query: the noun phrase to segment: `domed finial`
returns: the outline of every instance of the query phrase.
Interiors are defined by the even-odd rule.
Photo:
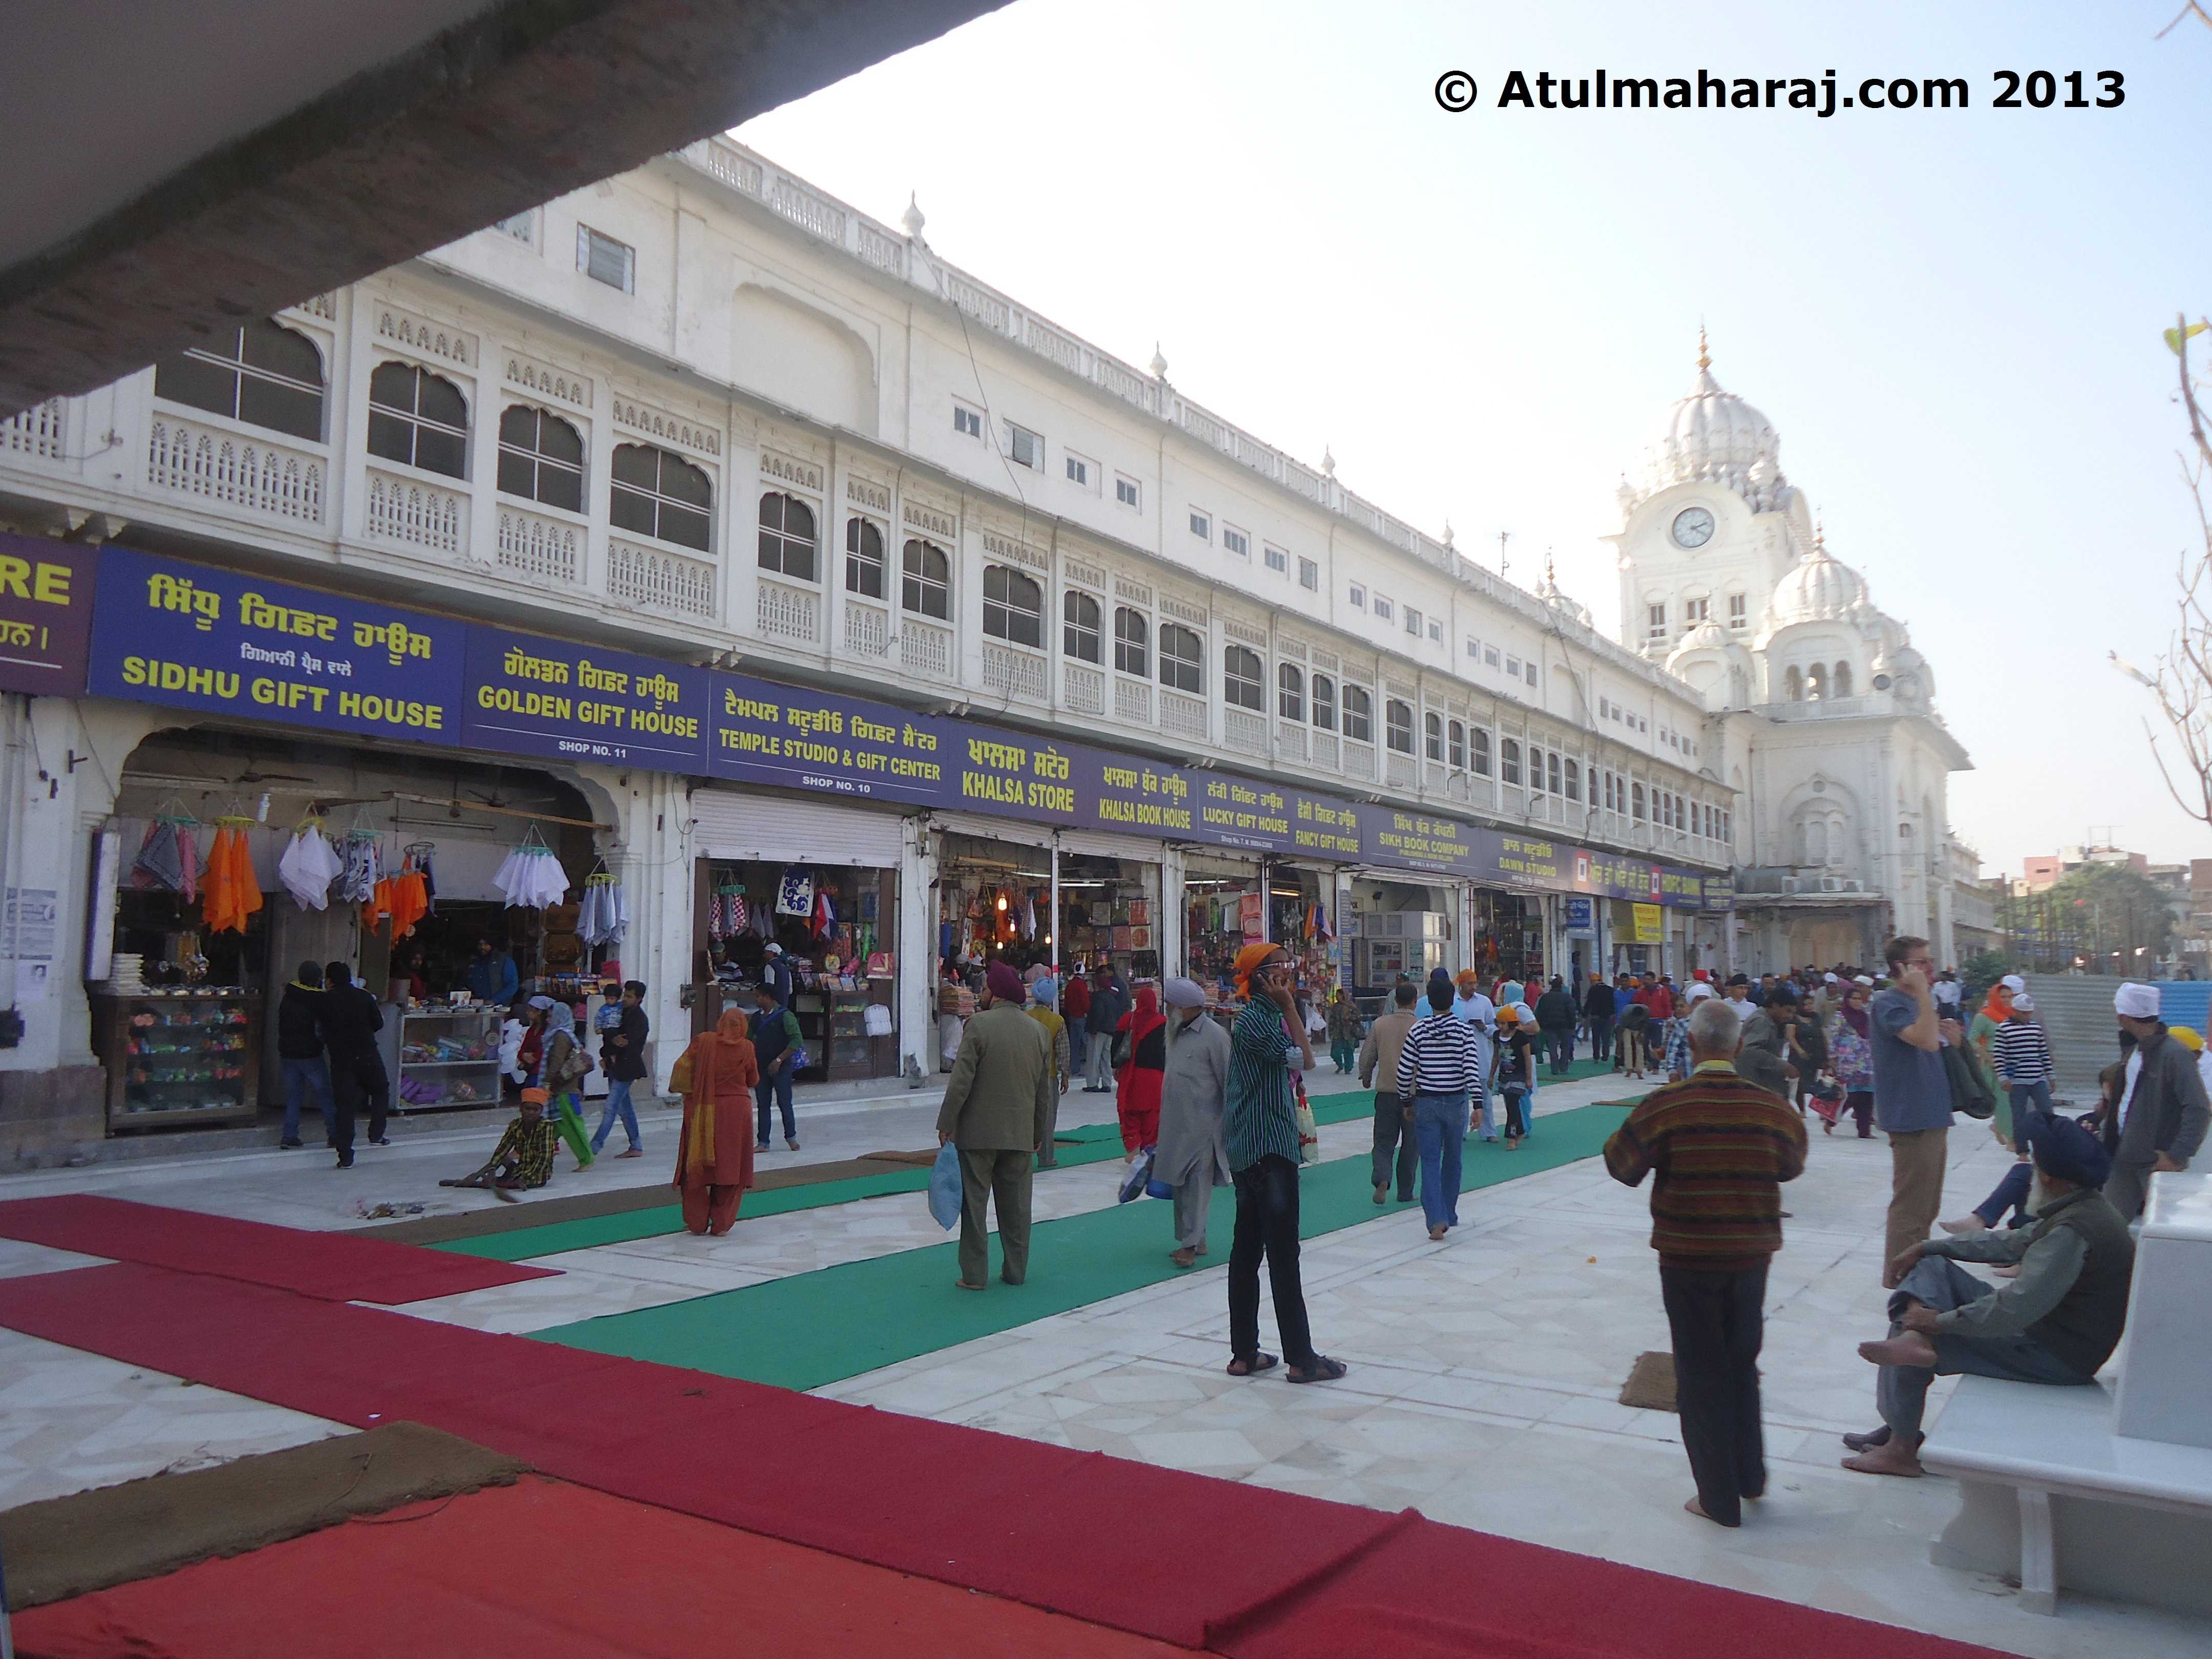
[[[1155,351],[1147,368],[1155,379],[1164,380],[1167,372],[1168,365],[1160,349],[1159,343],[1156,339]]]
[[[1448,520],[1443,524],[1442,537],[1442,545],[1448,550],[1454,549],[1454,532]]]
[[[1699,330],[1699,347],[1697,366],[1701,372],[1709,370],[1711,362],[1708,347],[1705,325],[1701,319]]]
[[[1553,549],[1547,547],[1545,568],[1545,580],[1547,587],[1556,590],[1553,554]]]
[[[926,222],[925,216],[919,209],[915,193],[910,191],[909,204],[902,216],[902,225],[909,239],[920,240]]]
[[[1333,454],[1325,443],[1324,452],[1320,468],[1324,475],[1333,479],[1336,464]]]
[[[1823,520],[1816,516],[1815,534],[1814,548],[1815,555],[1825,555],[1825,539]]]

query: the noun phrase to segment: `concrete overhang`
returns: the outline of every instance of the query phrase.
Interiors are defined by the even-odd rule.
[[[0,418],[54,395],[83,393],[223,328],[357,279],[796,99],[991,10],[1005,0],[393,0],[370,9],[325,0],[209,0],[199,5],[145,4],[143,0],[78,0],[14,8],[0,69]]]

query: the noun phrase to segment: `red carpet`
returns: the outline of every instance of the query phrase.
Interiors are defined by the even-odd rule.
[[[357,1425],[400,1417],[446,1430],[600,1491],[1192,1648],[1209,1646],[1236,1659],[1324,1659],[1352,1652],[1482,1659],[1965,1659],[1990,1650],[1451,1527],[849,1406],[769,1387],[217,1280],[122,1264],[0,1281],[0,1326]]]
[[[398,1304],[550,1275],[557,1271],[498,1262],[336,1232],[292,1229],[92,1195],[68,1195],[0,1201],[0,1237],[75,1252],[285,1290],[325,1300]]]
[[[392,1513],[21,1614],[15,1632],[21,1659],[387,1659],[393,1654],[468,1654],[474,1659],[689,1659],[725,1652],[763,1659],[817,1655],[1005,1659],[1177,1659],[1182,1651],[1158,1642],[574,1486],[527,1477],[522,1483]]]

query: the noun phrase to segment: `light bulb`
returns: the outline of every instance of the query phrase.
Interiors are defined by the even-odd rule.
[[[1007,910],[1008,905],[1007,901],[1002,894],[996,899],[996,908],[1000,911]]]

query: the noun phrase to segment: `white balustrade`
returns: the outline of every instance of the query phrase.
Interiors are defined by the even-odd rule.
[[[951,675],[952,655],[951,630],[908,619],[902,623],[900,637],[902,665],[907,672],[920,677],[948,680]]]
[[[858,602],[848,596],[843,609],[845,648],[848,653],[871,659],[880,658],[887,654],[890,646],[888,613],[883,607]]]
[[[57,398],[22,410],[0,424],[0,452],[39,459],[58,461],[65,459],[65,432],[66,404],[64,399]]]
[[[1267,747],[1267,724],[1265,717],[1242,708],[1228,708],[1224,710],[1224,743],[1227,747],[1249,754],[1265,754]]]
[[[982,675],[985,686],[1002,695],[1043,702],[1047,698],[1045,658],[1040,653],[1023,652],[1010,647],[986,643],[982,648]]]
[[[821,598],[815,591],[763,579],[759,581],[757,611],[757,629],[763,635],[812,644],[818,640]]]
[[[469,516],[467,495],[420,481],[372,470],[368,474],[368,491],[364,526],[370,538],[458,556],[465,553]]]
[[[274,518],[310,524],[320,523],[324,514],[325,464],[319,457],[262,440],[201,425],[163,413],[156,416],[151,425],[148,459],[148,483],[156,488]]]
[[[586,532],[583,526],[500,503],[495,562],[501,568],[532,580],[572,586],[582,580]]]
[[[1278,729],[1278,750],[1280,757],[1286,761],[1304,762],[1308,757],[1308,733],[1305,726],[1286,720],[1279,723]]]
[[[1362,780],[1372,780],[1375,775],[1375,749],[1371,743],[1357,741],[1346,738],[1342,744],[1343,763],[1342,769],[1346,775]]]
[[[610,597],[690,616],[711,617],[715,614],[715,568],[712,564],[684,556],[619,540],[608,543],[607,588]]]
[[[1162,688],[1160,694],[1160,725],[1163,731],[1203,740],[1207,735],[1207,706],[1205,700]]]
[[[1097,715],[1104,714],[1104,676],[1101,671],[1070,662],[1063,664],[1063,705],[1069,713]]]
[[[1338,738],[1332,732],[1316,731],[1312,733],[1311,764],[1318,770],[1333,773],[1338,769],[1340,763],[1340,745]]]
[[[1116,719],[1125,723],[1148,726],[1153,724],[1152,687],[1147,682],[1116,676],[1115,688],[1115,712]]]

